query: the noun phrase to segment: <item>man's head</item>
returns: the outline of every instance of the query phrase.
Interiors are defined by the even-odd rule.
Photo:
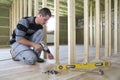
[[[47,8],[41,8],[43,9],[39,10],[38,15],[36,17],[36,23],[39,24],[43,25],[48,21],[51,16],[51,11]]]

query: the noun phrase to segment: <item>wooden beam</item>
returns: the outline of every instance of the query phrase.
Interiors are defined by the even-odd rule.
[[[96,59],[99,59],[100,57],[100,0],[96,0],[96,4],[95,2],[96,8]]]
[[[76,31],[75,26],[75,0],[68,0],[68,64],[72,64],[75,63],[75,45],[76,41],[75,43],[76,39],[75,34],[76,33],[75,29]]]
[[[14,26],[13,27],[15,28],[17,24],[17,12],[16,14],[17,10],[17,2],[16,1],[18,0],[13,0],[14,2],[13,1],[14,5]]]
[[[27,8],[28,8],[27,4],[27,0],[24,0],[24,5],[23,9],[24,13],[23,16],[26,17],[27,15]]]
[[[47,0],[42,0],[42,8],[47,7]]]
[[[14,24],[14,16],[15,18],[14,11],[14,0],[13,1],[11,11],[11,19],[12,17],[11,21],[12,25],[11,23],[10,32],[11,32],[10,34],[11,36],[14,26],[13,28]]]
[[[54,33],[55,31],[54,36],[54,44],[55,50],[54,48],[55,54],[56,63],[59,63],[59,0],[54,0],[54,8],[55,22],[55,29]]]
[[[13,24],[12,26],[13,14],[12,16],[13,8],[13,4],[11,4],[11,8],[9,10],[9,26],[10,24],[9,29],[9,36],[11,36],[12,32],[12,28]]]
[[[20,10],[19,1],[21,0],[16,0],[16,4],[17,8],[16,7],[17,12],[16,10],[17,17],[16,18],[16,23],[18,23],[20,14]]]
[[[32,0],[28,0],[28,16],[32,16]]]
[[[44,33],[45,31],[44,36],[44,42],[47,43],[47,28],[45,24],[44,26]],[[42,8],[47,7],[47,0],[42,0]],[[44,51],[44,57],[46,60],[47,56]]]
[[[35,17],[38,13],[38,5],[39,1],[38,0],[34,0],[34,15]]]
[[[20,8],[20,14],[19,18],[22,18],[23,16],[22,12],[23,14],[23,0],[20,0],[20,4],[19,2]]]
[[[92,8],[93,8],[92,5],[92,1],[90,1],[90,45],[93,46],[93,23],[92,25],[93,21],[92,23],[93,19]]]
[[[109,33],[108,35],[109,31],[109,0],[105,0],[105,56],[108,57],[109,53],[109,39],[108,41],[109,37]]]
[[[103,12],[102,10],[100,16],[101,14],[100,18],[101,17],[100,25],[101,29],[101,33],[100,38],[101,39],[100,42],[101,48],[103,45]]]
[[[120,0],[119,1],[119,6],[118,4],[119,7],[118,12],[119,10],[118,14],[119,13],[118,17],[119,21],[118,20],[119,24],[119,33],[117,34],[120,34]],[[120,35],[118,36],[119,38],[119,49],[118,49],[120,53]]]
[[[88,15],[88,9],[89,3],[88,5],[89,1],[88,0],[84,0],[84,60],[87,64],[88,60],[89,54],[89,32],[88,34],[89,30],[88,24],[89,26],[88,22],[89,24],[88,20],[89,22]]]
[[[117,16],[118,14],[118,0],[114,0],[114,54],[117,54],[118,50],[118,46],[117,48],[118,44],[117,46],[118,42],[118,37],[117,39],[118,35],[118,24],[117,26],[118,20]]]
[[[95,43],[93,43],[95,47],[96,43],[96,13],[95,15],[96,9],[94,7],[94,15],[93,17],[94,21],[93,19],[94,23],[94,28],[93,26],[94,30],[94,38],[93,42]]]
[[[112,23],[111,25],[112,21],[111,23],[111,0],[109,0],[109,56],[113,55],[112,54],[111,50],[112,52],[111,47],[111,34],[112,32],[111,29],[112,31],[111,27]]]

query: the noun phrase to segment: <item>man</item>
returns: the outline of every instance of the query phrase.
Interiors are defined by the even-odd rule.
[[[12,37],[10,41],[11,47],[12,49],[11,54],[14,61],[21,61],[27,64],[33,65],[34,64],[37,62],[44,62],[44,60],[40,58],[40,55],[42,50],[45,51],[49,59],[53,59],[54,58],[52,54],[51,55],[50,51],[44,43],[43,41],[44,33],[43,26],[41,25],[43,25],[48,21],[51,16],[51,13],[49,9],[47,8],[43,8],[37,13],[39,14],[35,17],[25,17],[19,20],[19,21],[16,27],[13,32]]]

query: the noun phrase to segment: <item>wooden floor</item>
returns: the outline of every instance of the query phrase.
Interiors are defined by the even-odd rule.
[[[18,61],[13,61],[11,60],[11,56],[9,52],[10,49],[9,48],[7,49],[0,49],[0,80],[120,80],[120,56],[119,52],[117,55],[112,55],[112,57],[108,58],[106,58],[102,55],[104,55],[104,49],[101,48],[101,60],[111,61],[112,64],[111,67],[106,67],[101,69],[104,71],[104,75],[101,75],[96,72],[96,70],[93,70],[93,72],[89,72],[73,71],[62,71],[56,75],[48,74],[43,73],[45,72],[45,71],[54,69],[56,64],[54,64],[54,60],[46,60],[46,62],[44,63],[36,63],[36,65],[27,65],[22,63]],[[68,62],[67,59],[68,59],[67,55],[68,51],[68,47],[63,45],[64,46],[60,46],[60,63],[63,64]],[[77,55],[76,63],[80,63],[83,62],[83,46],[79,45],[77,45],[76,48],[76,57]],[[95,61],[95,48],[91,47],[90,48],[90,62]],[[54,48],[53,46],[49,46],[49,47],[53,54],[54,52]]]

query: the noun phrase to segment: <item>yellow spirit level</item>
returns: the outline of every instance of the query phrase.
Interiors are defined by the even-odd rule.
[[[64,64],[62,65],[58,65],[56,66],[56,70],[62,70],[75,69],[89,69],[103,67],[110,66],[112,64],[109,62],[89,62],[91,63],[87,63],[77,64],[72,64],[68,65]]]

